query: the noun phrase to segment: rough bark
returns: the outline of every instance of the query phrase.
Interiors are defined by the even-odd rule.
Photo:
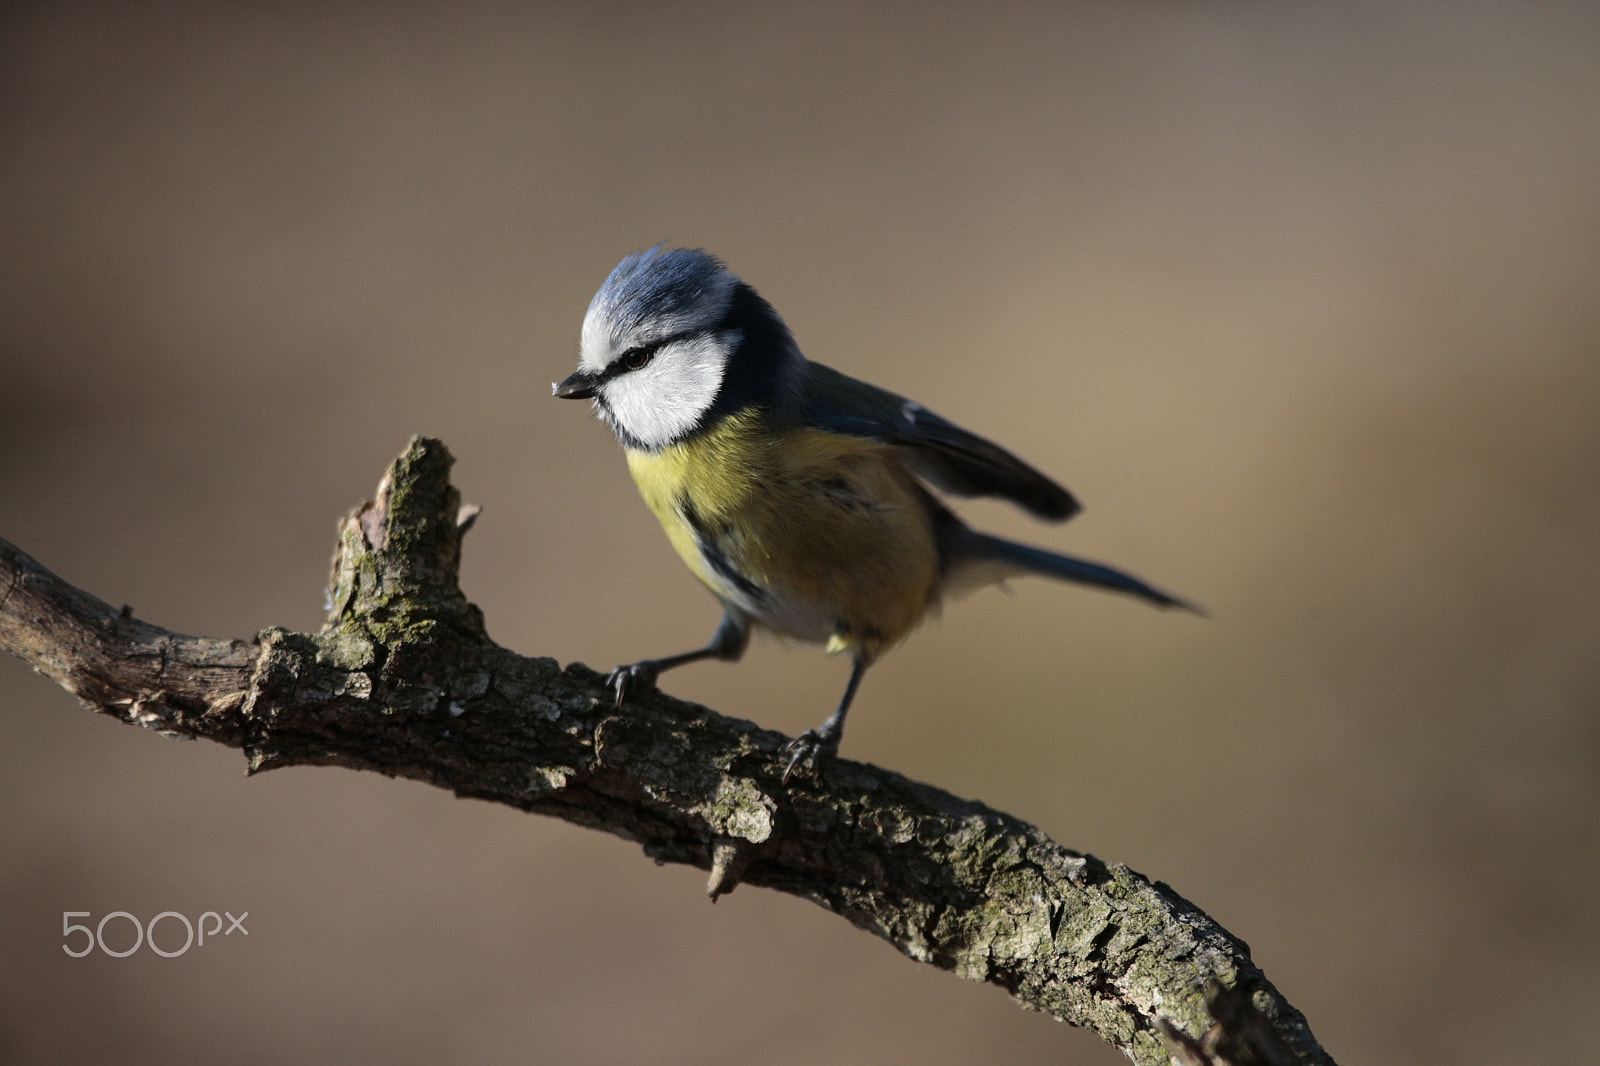
[[[1093,1030],[1138,1063],[1331,1063],[1304,1021],[1251,962],[1248,947],[1163,883],[1058,845],[1027,823],[876,767],[837,759],[817,778],[781,783],[784,735],[656,693],[614,708],[601,676],[583,666],[521,656],[493,644],[457,583],[461,538],[472,518],[447,478],[452,459],[437,441],[417,437],[386,473],[375,498],[342,520],[330,585],[331,616],[318,634],[266,629],[251,643],[185,636],[158,629],[69,585],[0,540],[0,643],[99,712],[162,732],[213,740],[244,750],[250,773],[292,765],[335,765],[422,780],[457,793],[556,817],[637,841],[651,858],[707,868],[712,900],[743,882],[804,896],[881,937],[912,958],[1005,988],[1025,1006]]]

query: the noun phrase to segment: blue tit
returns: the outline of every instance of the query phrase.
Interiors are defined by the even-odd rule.
[[[637,487],[680,557],[723,606],[723,619],[708,644],[696,650],[618,667],[607,678],[619,704],[632,693],[652,689],[661,671],[704,659],[739,660],[754,626],[852,655],[853,666],[842,699],[827,721],[790,742],[785,781],[802,765],[816,771],[838,748],[845,718],[866,669],[950,595],[1029,573],[1126,592],[1161,607],[1193,607],[1121,571],[973,531],[933,495],[1003,497],[1043,520],[1062,522],[1080,509],[1070,492],[1005,450],[907,399],[806,359],[771,304],[703,250],[655,247],[623,258],[593,297],[582,327],[579,370],[552,388],[556,397],[588,400],[621,443]]]

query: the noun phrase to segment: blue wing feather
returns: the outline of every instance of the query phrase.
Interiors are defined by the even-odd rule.
[[[813,361],[808,366],[804,392],[808,401],[807,421],[832,432],[878,440],[905,448],[907,462],[913,471],[937,489],[955,496],[995,496],[1010,500],[1041,519],[1063,521],[1081,510],[1073,496],[1064,488],[1005,449],[892,392],[849,377]]]

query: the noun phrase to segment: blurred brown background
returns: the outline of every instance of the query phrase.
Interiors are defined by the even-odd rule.
[[[1600,11],[1593,4],[543,5],[450,2],[391,5],[11,4],[0,33],[0,533],[73,582],[164,627],[221,637],[318,624],[336,517],[365,496],[412,432],[441,436],[458,457],[457,483],[485,512],[466,544],[464,583],[503,645],[600,666],[697,645],[717,616],[637,499],[609,433],[547,386],[570,371],[586,301],[618,257],[659,239],[711,248],[775,302],[809,353],[995,436],[1075,489],[1089,510],[1069,527],[1044,528],[997,504],[962,508],[980,526],[1121,565],[1210,607],[1208,622],[1041,581],[959,602],[868,676],[845,750],[1030,819],[1063,842],[1168,881],[1235,932],[1342,1062],[1581,1062],[1600,1058],[1600,653]],[[376,776],[302,768],[246,781],[239,752],[174,742],[88,714],[52,684],[1,658],[0,1058],[10,1062],[1122,1062],[1096,1039],[1015,1007],[1002,992],[920,966],[808,903],[747,888],[709,907],[699,871],[654,867],[632,844]],[[736,668],[714,663],[671,675],[668,690],[793,733],[816,723],[838,696],[846,664],[767,641]],[[247,930],[177,957],[66,958],[61,913],[248,911]]]

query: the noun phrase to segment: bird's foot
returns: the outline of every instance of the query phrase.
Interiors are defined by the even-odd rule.
[[[782,776],[782,780],[786,785],[800,767],[808,768],[812,776],[818,775],[827,761],[836,755],[839,743],[838,736],[814,729],[801,734],[786,744],[782,750],[792,754]]]
[[[660,670],[658,662],[651,660],[618,666],[607,675],[606,684],[615,694],[615,706],[620,707],[626,698],[655,691]]]

